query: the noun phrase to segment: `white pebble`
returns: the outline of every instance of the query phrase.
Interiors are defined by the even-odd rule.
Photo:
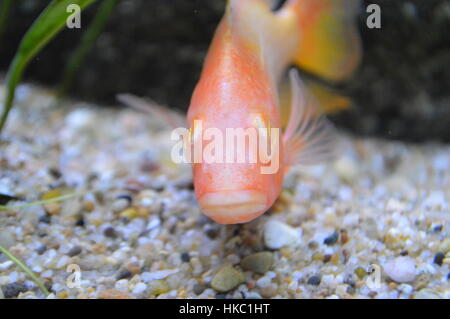
[[[256,284],[258,287],[263,289],[267,287],[271,284],[271,278],[264,276],[256,281]]]
[[[281,248],[285,246],[294,245],[300,241],[300,235],[298,231],[290,226],[281,222],[275,220],[271,220],[265,224],[264,231],[264,240],[267,247],[271,249],[277,249]]]
[[[65,120],[67,126],[68,126],[75,129],[82,129],[87,127],[92,124],[93,124],[94,118],[94,113],[92,110],[86,109],[78,109],[68,114]]]
[[[141,274],[141,278],[146,282],[148,282],[154,280],[160,280],[165,278],[169,276],[178,272],[177,268],[173,270],[165,270],[150,272],[145,272]]]
[[[118,280],[115,284],[115,288],[120,291],[124,292],[128,292],[129,280],[125,279],[120,279],[122,280]]]
[[[444,193],[441,191],[434,191],[429,194],[429,195],[425,200],[422,205],[424,208],[429,209],[439,209],[443,210],[447,209],[447,204]]]
[[[141,282],[140,282],[136,284],[133,289],[132,292],[134,295],[139,295],[143,293],[147,288],[147,285],[145,283]]]
[[[344,182],[351,183],[356,180],[356,179],[358,175],[358,167],[354,160],[350,158],[346,157],[342,157],[334,163],[334,168],[337,174]]]
[[[13,265],[13,262],[11,261],[7,261],[5,262],[0,264],[0,271],[4,271],[8,269],[9,267]]]
[[[60,269],[64,267],[69,263],[71,259],[67,256],[65,255],[61,257],[57,263],[56,266],[57,269]]]
[[[386,263],[383,268],[387,275],[393,280],[400,283],[409,282],[415,281],[416,273],[416,268],[415,261],[410,257],[406,256],[402,256],[394,259]]]
[[[390,212],[401,212],[405,210],[406,208],[406,204],[394,198],[390,198],[392,199],[389,199],[386,205],[386,210]]]
[[[401,284],[398,288],[398,289],[405,297],[409,297],[412,293],[414,290],[414,289],[411,285],[405,284]]]

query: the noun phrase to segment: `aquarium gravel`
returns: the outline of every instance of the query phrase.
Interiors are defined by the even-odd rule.
[[[450,146],[441,144],[412,144],[368,138],[356,138],[340,131],[341,156],[329,164],[311,167],[295,167],[287,176],[282,194],[270,211],[251,223],[239,225],[220,225],[201,215],[194,196],[189,165],[174,165],[170,157],[171,146],[170,129],[161,120],[125,107],[105,108],[87,103],[55,100],[52,92],[23,84],[17,91],[17,99],[0,146],[0,193],[17,199],[9,200],[7,205],[14,206],[68,194],[76,194],[66,200],[0,212],[0,244],[25,263],[44,283],[51,293],[46,298],[383,298],[450,298]],[[21,269],[4,255],[0,255],[0,298],[45,298],[44,294]],[[5,98],[2,86],[0,99]]]

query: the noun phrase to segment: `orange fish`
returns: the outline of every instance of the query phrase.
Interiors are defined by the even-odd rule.
[[[225,14],[217,29],[204,64],[200,79],[194,91],[188,112],[192,143],[203,138],[202,131],[212,127],[226,135],[228,129],[245,129],[252,128],[267,130],[260,138],[276,142],[277,158],[279,169],[269,174],[261,172],[268,164],[258,158],[256,162],[248,161],[255,151],[247,148],[245,155],[246,162],[193,162],[193,173],[195,193],[203,213],[217,222],[224,224],[244,223],[252,220],[268,210],[281,192],[284,176],[291,166],[299,164],[304,165],[318,163],[329,158],[333,151],[333,130],[324,117],[319,114],[315,100],[304,85],[295,69],[287,70],[291,63],[331,81],[339,81],[350,76],[358,64],[361,56],[360,43],[355,21],[359,0],[288,0],[281,9],[274,12],[270,7],[271,0],[228,0]],[[283,128],[280,95],[281,83],[285,73],[289,74],[291,94],[289,121],[282,135],[273,138],[272,128]],[[199,132],[197,126],[200,121],[203,130]],[[225,153],[230,152],[227,144],[224,148]]]

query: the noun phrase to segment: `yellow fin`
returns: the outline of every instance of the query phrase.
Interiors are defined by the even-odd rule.
[[[350,109],[352,105],[352,100],[348,97],[341,95],[338,91],[323,84],[318,81],[312,79],[308,79],[303,81],[304,86],[309,93],[314,96],[317,106],[319,112],[326,114],[331,114]],[[289,78],[289,72],[286,72],[286,74],[283,78],[279,86],[279,101],[281,113],[282,124],[282,128],[286,128],[290,118],[292,95],[292,87]]]
[[[326,86],[317,81],[311,80],[306,80],[305,84],[307,88],[315,97],[317,101],[322,112],[326,114],[331,114],[350,109],[352,104],[352,102],[350,98],[341,95],[335,90]]]
[[[331,81],[340,81],[349,77],[354,71],[359,64],[361,59],[361,42],[357,28],[356,19],[357,14],[360,4],[360,0],[290,0],[286,5],[286,10],[293,10],[298,17],[300,32],[300,41],[299,48],[294,60],[294,63],[302,69],[317,75]]]

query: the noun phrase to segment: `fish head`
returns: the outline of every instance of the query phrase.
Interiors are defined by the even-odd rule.
[[[213,117],[206,116],[201,119],[194,119],[191,128],[191,155],[193,166],[193,175],[195,192],[198,202],[203,213],[217,222],[224,224],[245,223],[257,217],[269,209],[278,195],[281,187],[282,174],[280,145],[282,145],[279,131],[271,127],[266,117],[260,113],[246,113],[239,115],[228,113],[222,116],[220,112],[216,112]]]

